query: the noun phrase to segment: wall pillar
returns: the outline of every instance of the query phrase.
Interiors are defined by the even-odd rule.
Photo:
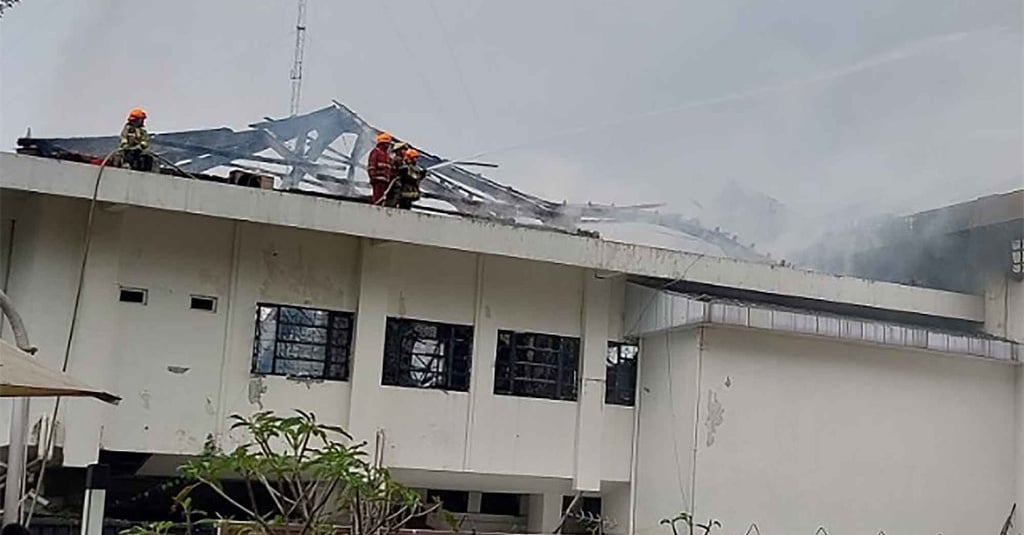
[[[358,302],[356,314],[350,377],[351,387],[349,430],[356,441],[367,441],[371,455],[375,450],[375,439],[378,428],[376,410],[378,406],[377,399],[381,384],[386,321],[389,292],[390,265],[392,249],[384,242],[364,239],[361,244],[361,263]]]
[[[581,389],[578,402],[574,488],[578,491],[599,492],[601,485],[601,448],[606,370],[607,346],[609,338],[609,309],[611,298],[611,283],[607,280],[598,278],[593,270],[583,270],[583,301],[581,323],[582,344],[581,351]]]
[[[529,495],[529,499],[527,519],[527,531],[532,534],[551,533],[557,528],[560,522],[562,513],[561,509],[562,501],[562,495],[559,493],[552,493],[548,492],[543,494],[533,494]]]
[[[1016,367],[1016,484],[1015,501],[1017,508],[1014,526],[1024,526],[1024,362]]]
[[[102,535],[104,525],[106,492],[109,479],[109,467],[105,465],[94,464],[87,467],[86,478],[86,483],[80,535]]]
[[[97,388],[113,392],[115,384],[114,344],[118,341],[116,333],[119,299],[119,281],[122,213],[109,211],[97,205],[94,220],[91,241],[82,288],[82,293],[68,365],[68,373]],[[103,427],[112,409],[109,405],[88,399],[64,398],[61,403],[64,408],[62,422],[65,428],[64,463],[69,466],[87,466],[98,461],[98,455],[102,442]],[[137,395],[137,392],[114,392],[123,397]],[[56,356],[63,359],[62,350]],[[69,326],[63,326],[66,333]]]

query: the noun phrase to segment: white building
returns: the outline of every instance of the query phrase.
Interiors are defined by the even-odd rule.
[[[2,253],[0,280],[19,307],[41,359],[60,368],[68,344],[86,227],[92,235],[67,369],[76,376],[125,398],[117,408],[86,400],[64,400],[57,420],[61,468],[51,468],[47,497],[71,499],[83,466],[109,462],[124,485],[175,474],[173,468],[211,439],[227,444],[229,415],[305,409],[373,444],[380,435],[386,462],[408,486],[438,491],[459,509],[475,513],[466,529],[542,532],[559,523],[564,498],[581,491],[619,533],[664,533],[659,521],[686,509],[721,521],[728,533],[742,533],[754,521],[764,534],[812,534],[819,525],[835,533],[997,533],[1015,503],[1024,504],[1024,288],[1006,264],[991,265],[985,295],[956,293],[617,243],[553,232],[390,209],[310,196],[111,169],[104,171],[91,228],[87,224],[98,167],[0,153]],[[48,423],[52,400],[32,400],[32,422]],[[5,443],[9,407],[1,405],[0,444]],[[607,364],[612,350],[621,357],[619,365]]]

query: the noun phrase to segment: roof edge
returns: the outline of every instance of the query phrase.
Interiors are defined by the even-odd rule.
[[[524,259],[662,279],[697,283],[976,322],[984,322],[984,301],[978,296],[833,275],[779,266],[504,225],[500,223],[434,215],[277,191],[243,187],[107,167],[98,190],[99,201],[260,223]],[[91,198],[99,170],[98,166],[0,152],[0,188],[86,199]]]

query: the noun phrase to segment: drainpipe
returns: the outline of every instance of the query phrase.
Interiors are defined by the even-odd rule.
[[[21,503],[25,479],[26,437],[28,432],[29,414],[29,399],[24,397],[13,398],[9,438],[4,505],[3,524],[21,523]],[[34,354],[37,350],[29,342],[27,332],[20,316],[5,293],[0,290],[0,309],[11,325],[17,347],[28,354]]]

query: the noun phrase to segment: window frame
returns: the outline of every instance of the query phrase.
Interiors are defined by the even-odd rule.
[[[255,308],[255,319],[253,349],[250,370],[250,375],[267,376],[278,376],[327,381],[349,381],[355,316],[353,312],[287,304],[258,302]],[[327,319],[323,326],[291,321],[281,322],[281,309],[290,309],[326,313]],[[282,326],[324,330],[324,343],[316,342],[281,339]],[[318,375],[289,373],[285,371],[278,371],[278,361],[309,362],[323,362],[322,372]],[[324,359],[281,356],[281,347],[295,347],[298,346],[323,347]],[[261,316],[264,309],[274,309],[274,329],[273,336],[266,339],[261,338],[263,323],[268,319]],[[270,371],[260,370],[262,343],[271,343]],[[347,326],[341,329],[335,325],[335,319],[343,318]],[[340,343],[335,343],[335,336],[340,330],[342,334]],[[338,373],[331,373],[331,369],[338,369]],[[332,350],[341,352],[332,354]]]
[[[636,399],[637,371],[639,364],[640,347],[637,343],[625,341],[608,341],[605,363],[606,368],[605,389],[605,396],[604,403],[611,405],[634,407]],[[622,353],[625,348],[635,348],[631,357],[624,358]],[[612,351],[616,352],[616,362],[612,361]],[[625,362],[631,362],[632,366],[625,366]],[[621,384],[624,379],[626,384]]]
[[[494,384],[493,394],[511,396],[574,402],[578,401],[580,386],[580,360],[581,338],[547,333],[502,329],[497,332]],[[555,369],[554,380],[538,377],[526,377],[518,371],[527,369]],[[527,360],[526,356],[531,350],[536,355],[538,351],[545,355],[557,355],[554,359],[548,357],[541,360]],[[553,391],[547,393],[542,390],[544,384],[553,385]],[[542,347],[557,342],[558,347]],[[538,345],[538,339],[549,341]],[[508,337],[508,343],[502,341],[504,337]],[[531,338],[531,342],[527,345],[526,338]]]
[[[381,385],[453,392],[469,392],[472,376],[472,362],[474,335],[474,326],[403,317],[387,317],[385,328],[385,339],[382,369]],[[442,354],[416,353],[416,343],[424,340],[440,342]],[[416,381],[415,374],[429,374],[440,381],[425,385],[426,379]],[[436,336],[430,337],[416,331],[420,328],[436,329]],[[404,347],[408,337],[413,337],[413,342],[408,348]],[[440,370],[430,368],[437,362],[441,362]],[[417,363],[417,356],[422,359]]]

